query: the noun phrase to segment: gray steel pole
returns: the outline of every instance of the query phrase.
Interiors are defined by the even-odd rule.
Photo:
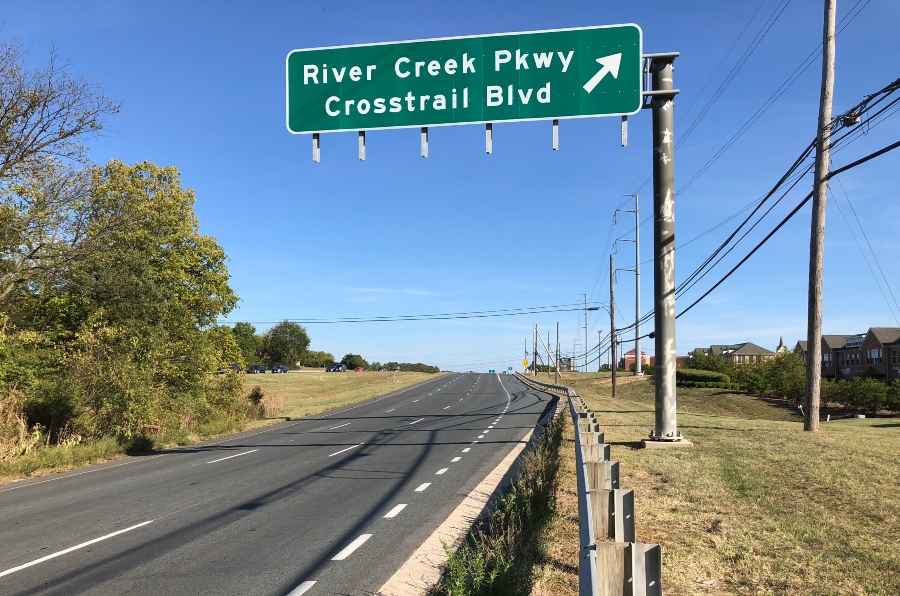
[[[810,244],[808,314],[808,355],[806,377],[806,403],[804,425],[804,431],[818,431],[821,381],[822,288],[823,284],[824,242],[827,192],[828,187],[826,179],[829,169],[830,124],[832,117],[832,99],[834,83],[835,31],[836,0],[825,0],[823,47],[822,80],[816,149],[816,156]]]
[[[537,335],[537,325],[534,325],[533,342],[533,347],[532,366],[534,374],[533,376],[537,376],[536,354],[537,350],[536,351]]]
[[[588,318],[587,295],[583,294],[584,295],[585,333],[585,343],[584,368],[584,372],[588,372]]]
[[[642,375],[642,363],[640,333],[640,230],[639,207],[639,199],[638,194],[635,194],[635,220],[636,224],[635,235],[635,257],[636,261],[635,268],[636,295],[635,302],[635,375],[638,376]]]
[[[555,384],[558,384],[559,372],[559,324],[557,321],[556,332],[556,357],[554,369],[555,369]]]
[[[601,352],[602,334],[602,330],[598,330],[598,372],[601,372],[601,368],[602,364],[601,359]]]
[[[614,298],[614,278],[615,272],[613,259],[613,255],[610,253],[610,308],[611,334],[611,373],[612,397],[616,398],[616,375],[617,371],[616,348],[615,319],[614,316],[615,309]]]
[[[654,440],[680,440],[681,436],[677,429],[675,372],[676,336],[675,285],[674,169],[674,112],[673,63],[677,54],[651,56],[650,71],[652,80],[653,152],[654,222],[654,299],[655,325],[655,429],[650,438]]]

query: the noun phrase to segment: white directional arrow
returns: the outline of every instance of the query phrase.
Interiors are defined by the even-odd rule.
[[[617,78],[622,54],[620,53],[596,59],[596,61],[603,66],[583,87],[589,94],[609,72],[612,74],[613,78]]]

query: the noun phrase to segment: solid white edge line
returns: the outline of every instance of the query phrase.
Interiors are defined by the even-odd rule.
[[[415,492],[422,492],[429,487],[431,483],[424,483],[415,489]]]
[[[155,520],[150,520],[91,540],[68,548],[13,568],[0,572],[0,577],[2,577],[38,564],[96,543],[146,525],[151,523]]]
[[[306,581],[297,586],[293,591],[289,592],[287,596],[300,596],[306,592],[315,585],[316,581]]]
[[[349,422],[347,423],[333,427],[332,427],[328,430],[332,430],[346,426],[352,423]]]
[[[391,509],[383,518],[393,518],[401,512],[408,504],[399,504]]]
[[[364,445],[364,443],[361,443],[344,449],[334,453],[331,454],[327,457],[331,457],[358,447]]]
[[[355,540],[337,554],[330,560],[335,561],[344,560],[370,538],[371,538],[372,534],[362,534]]]
[[[259,451],[259,449],[252,450],[233,455],[218,459],[207,462],[208,464],[215,463],[240,456]]]
[[[442,475],[450,469],[448,468],[443,468],[436,472],[436,475]]]

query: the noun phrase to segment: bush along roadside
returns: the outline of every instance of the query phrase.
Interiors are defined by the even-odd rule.
[[[542,529],[550,522],[556,510],[555,498],[565,415],[558,416],[546,425],[532,448],[523,458],[514,484],[494,501],[490,514],[476,524],[460,548],[455,551],[445,544],[449,559],[440,582],[429,591],[430,596],[495,596],[529,594],[533,586],[535,564],[543,560],[545,548],[540,539]]]

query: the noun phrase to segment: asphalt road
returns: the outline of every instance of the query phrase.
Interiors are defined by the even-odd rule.
[[[279,424],[182,449],[98,465],[63,474],[0,486],[0,595],[105,594],[197,595],[202,594],[316,595],[373,594],[537,422],[552,399],[503,374],[456,374],[443,376],[419,386],[314,417]]]

